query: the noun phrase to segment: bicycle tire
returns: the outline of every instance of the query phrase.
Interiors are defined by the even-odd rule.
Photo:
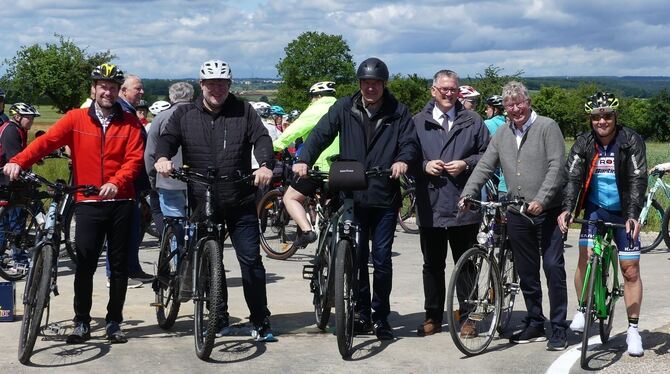
[[[257,206],[259,221],[259,225],[261,232],[260,239],[261,247],[269,258],[280,260],[284,260],[294,255],[298,248],[293,243],[299,233],[299,229],[295,222],[291,219],[282,202],[283,192],[277,189],[275,189],[266,193],[261,199]]]
[[[23,364],[28,363],[32,354],[41,323],[43,312],[48,303],[49,296],[53,262],[53,250],[51,245],[48,244],[41,247],[36,255],[31,272],[31,276],[26,283],[26,287],[28,290],[26,299],[24,301],[24,308],[19,339],[18,354],[18,360]]]
[[[650,245],[641,247],[640,249],[641,253],[646,253],[656,248],[663,240],[670,249],[670,238],[667,234],[667,214],[670,213],[670,206],[666,212],[660,204],[657,200],[653,199],[652,200],[651,206],[644,222],[640,222],[641,228],[641,232],[649,232],[644,229],[648,229],[650,221],[655,221],[660,222],[662,227],[666,227],[658,231],[657,235]],[[656,217],[653,220],[652,217]]]
[[[329,322],[331,311],[331,307],[327,299],[329,280],[329,275],[331,260],[331,254],[335,252],[330,251],[330,242],[332,238],[332,234],[328,233],[319,247],[315,260],[314,277],[314,295],[313,302],[317,329],[325,330]]]
[[[605,303],[607,308],[607,319],[599,319],[599,331],[602,344],[608,343],[613,324],[615,308],[618,297],[618,286],[619,288],[618,280],[613,276],[618,269],[618,255],[614,249],[611,253],[611,258],[607,266],[607,272],[603,272],[602,277],[602,282],[605,287],[606,297]]]
[[[594,293],[595,289],[595,284],[597,276],[597,270],[599,265],[600,259],[599,257],[594,255],[590,262],[591,269],[589,274],[587,293],[587,303],[584,315],[585,321],[582,337],[580,363],[581,368],[588,369],[587,360],[587,355],[589,335],[589,331],[594,321],[595,315],[593,307],[595,297]]]
[[[515,303],[515,296],[520,292],[519,276],[513,259],[513,255],[508,242],[504,249],[501,250],[502,255],[499,261],[500,266],[501,284],[503,295],[500,318],[497,329],[499,334],[503,334],[510,322]]]
[[[665,209],[662,225],[661,232],[661,236],[662,236],[667,248],[670,249],[670,207],[668,207],[666,211]]]
[[[402,229],[407,233],[414,234],[418,234],[419,230],[418,225],[416,221],[417,217],[416,212],[416,202],[415,189],[411,188],[406,190],[402,194],[402,205],[398,212],[398,222]]]
[[[222,254],[221,249],[215,240],[211,239],[204,242],[198,265],[198,274],[195,297],[194,298],[194,328],[195,348],[197,357],[204,361],[208,360],[214,345],[216,330],[219,326],[219,322],[222,316],[219,315],[219,306],[222,302],[222,283],[223,271]],[[205,316],[207,308],[208,310],[207,316]]]
[[[452,339],[459,350],[467,356],[473,356],[482,353],[488,346],[494,337],[500,316],[502,303],[502,289],[500,283],[500,275],[496,264],[488,254],[486,250],[480,247],[473,247],[464,253],[457,262],[451,276],[448,288],[447,301],[447,316],[449,329]],[[471,310],[461,310],[459,304],[457,321],[454,315],[454,302],[459,303],[456,286],[459,278],[463,287],[467,289],[468,296],[463,302],[469,308],[475,307]],[[473,324],[476,332],[474,337],[461,336],[461,328],[463,324],[461,321],[468,321]],[[474,276],[467,277],[467,271],[473,272]]]
[[[336,333],[339,352],[343,358],[348,358],[352,355],[352,350],[354,331],[354,312],[355,304],[354,295],[355,279],[354,258],[353,249],[351,243],[347,240],[341,240],[337,243],[335,258],[336,263],[335,270],[335,300],[336,322]]]
[[[177,245],[177,238],[171,225],[166,225],[165,229],[165,233],[161,242],[158,263],[158,271],[155,290],[156,315],[158,324],[162,329],[170,329],[174,324],[180,308],[180,302],[178,296],[179,286],[177,274],[177,266],[176,262],[178,255],[169,258],[173,251],[178,250]]]
[[[13,238],[16,246],[20,251],[25,251],[35,246],[41,237],[43,230],[43,225],[40,225],[36,218],[33,210],[29,208],[25,208],[24,210],[25,216],[25,224],[18,237],[14,237],[9,231],[5,232],[5,252],[10,249],[10,245],[8,238]],[[23,271],[9,272],[4,266],[0,266],[0,277],[1,277],[8,281],[17,281],[23,279],[28,275],[29,271]],[[29,257],[33,254],[29,252],[25,254]]]

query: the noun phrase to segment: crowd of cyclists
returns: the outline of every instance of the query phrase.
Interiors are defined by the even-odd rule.
[[[46,133],[28,144],[28,131],[39,112],[28,103],[14,103],[4,115],[5,93],[0,89],[0,146],[5,186],[51,151],[64,146],[70,147],[75,184],[91,184],[101,189],[98,196],[77,195],[75,240],[77,260],[74,282],[74,329],[66,341],[75,345],[89,340],[94,275],[103,244],[107,251],[109,296],[105,326],[108,339],[114,344],[128,341],[121,327],[127,287],[152,279],[138,266],[138,201],[147,191],[156,225],[161,232],[165,218],[184,218],[188,207],[197,207],[204,199],[204,187],[170,179],[170,172],[184,165],[202,173],[213,167],[220,176],[240,173],[253,176],[253,185],[215,185],[215,222],[225,224],[240,266],[254,340],[274,341],[266,290],[266,272],[259,249],[259,226],[255,202],[258,192],[272,181],[277,154],[287,150],[294,156],[293,179],[283,197],[286,209],[301,230],[294,244],[304,248],[318,239],[305,213],[304,201],[322,186],[308,177],[309,168],[328,172],[335,158],[358,161],[368,168],[390,169],[390,180],[370,180],[366,189],[354,193],[355,217],[361,228],[358,258],[360,280],[354,329],[357,334],[374,333],[379,340],[395,339],[389,318],[393,273],[391,254],[401,193],[399,178],[408,173],[416,178],[417,214],[422,255],[425,320],[416,329],[420,337],[441,332],[445,299],[445,259],[449,247],[455,263],[463,252],[475,244],[481,216],[468,208],[467,197],[481,197],[485,182],[495,179],[499,198],[522,197],[528,202],[524,215],[531,217],[531,223],[511,208],[507,215],[512,249],[527,310],[524,329],[509,339],[516,344],[548,340],[549,351],[567,348],[567,331],[584,332],[583,307],[576,312],[570,324],[567,320],[567,292],[563,237],[572,219],[583,210],[585,217],[625,223],[627,228],[617,231],[617,244],[625,287],[624,295],[628,316],[627,347],[630,356],[644,355],[638,328],[642,295],[639,261],[639,216],[647,185],[646,145],[638,134],[618,122],[618,100],[612,93],[596,92],[584,104],[592,129],[578,137],[566,159],[564,138],[556,122],[535,112],[526,87],[516,80],[506,84],[499,94],[485,99],[486,120],[475,111],[482,97],[475,87],[460,85],[458,74],[450,70],[438,70],[431,83],[431,100],[415,115],[388,90],[389,70],[382,60],[368,57],[357,69],[360,91],[336,100],[336,83],[329,81],[315,82],[308,90],[312,102],[303,112],[261,102],[247,102],[230,91],[233,76],[230,65],[221,60],[206,60],[199,70],[200,97],[194,98],[193,85],[180,81],[169,87],[168,101],[144,102],[141,79],[107,63],[95,68],[91,74],[91,97],[82,107],[66,113]],[[579,241],[579,264],[573,280],[578,298],[593,240],[593,227],[583,225]],[[3,232],[17,230],[21,224],[21,208],[14,208],[0,217],[0,258],[3,267],[17,259],[5,252]],[[550,332],[546,334],[539,269],[545,271],[550,302]],[[216,334],[221,337],[229,326],[226,291],[221,309],[225,313]],[[463,323],[460,336],[476,336],[473,326]],[[627,232],[631,232],[636,244],[629,248]],[[370,285],[368,270],[369,259],[374,268]]]

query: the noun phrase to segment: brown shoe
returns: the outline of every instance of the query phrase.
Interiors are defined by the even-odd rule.
[[[430,318],[426,319],[417,329],[417,335],[422,337],[432,335],[442,331],[442,327],[440,323]]]
[[[469,319],[466,322],[462,324],[460,331],[460,337],[464,339],[469,339],[477,337],[478,333],[477,334],[475,322]]]

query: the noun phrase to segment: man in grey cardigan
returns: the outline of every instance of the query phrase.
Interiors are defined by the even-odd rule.
[[[561,208],[562,189],[565,182],[564,168],[565,152],[564,138],[556,122],[549,118],[537,115],[531,108],[531,100],[525,87],[521,82],[511,81],[503,87],[503,102],[510,121],[508,125],[499,129],[493,137],[485,153],[476,166],[461,195],[460,207],[464,208],[464,197],[469,196],[478,196],[483,185],[494,173],[499,164],[502,168],[510,197],[522,197],[529,203],[526,210],[528,216],[532,218],[532,223],[516,211],[510,210],[507,215],[507,228],[528,314],[527,318],[528,324],[522,332],[511,336],[510,343],[525,343],[546,340],[544,325],[545,317],[542,311],[542,293],[540,275],[540,259],[547,279],[550,302],[550,319],[552,330],[547,346],[547,350],[561,350],[567,347],[566,333],[567,293],[563,240],[557,221]]]

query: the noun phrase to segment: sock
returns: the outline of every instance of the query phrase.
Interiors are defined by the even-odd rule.
[[[634,318],[630,317],[628,318],[629,326],[629,327],[633,327],[637,329],[638,327],[639,318]]]

